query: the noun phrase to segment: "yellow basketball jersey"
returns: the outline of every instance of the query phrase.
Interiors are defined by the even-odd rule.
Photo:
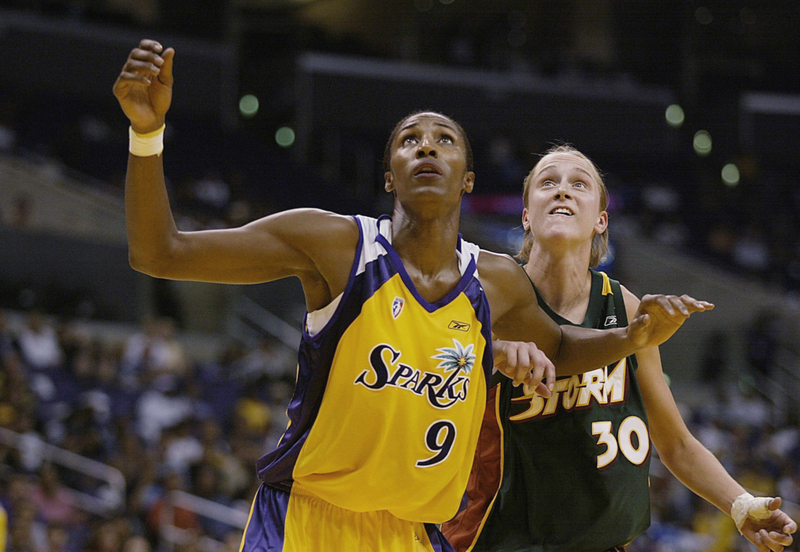
[[[327,311],[322,321],[314,317],[314,332],[305,331],[300,350],[297,387],[289,409],[291,424],[276,450],[259,460],[259,474],[265,483],[280,487],[296,480],[305,489],[336,506],[359,512],[385,510],[402,519],[441,524],[456,514],[467,484],[486,399],[487,381],[492,369],[489,307],[477,276],[478,247],[460,240],[458,255],[462,278],[450,294],[434,305],[420,297],[391,244],[391,220],[356,217],[361,230],[359,249],[347,289]]]

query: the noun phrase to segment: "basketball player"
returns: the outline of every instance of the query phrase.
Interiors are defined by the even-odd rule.
[[[295,275],[301,281],[308,311],[299,352],[296,388],[289,406],[290,424],[276,449],[258,460],[258,474],[263,483],[254,501],[242,544],[243,550],[417,551],[452,550],[435,525],[455,516],[465,490],[486,401],[487,383],[492,371],[491,331],[504,339],[533,341],[537,347],[521,346],[524,368],[503,373],[547,395],[554,360],[565,374],[601,366],[669,338],[692,312],[707,310],[713,305],[687,297],[652,296],[645,299],[628,328],[607,332],[575,328],[561,329],[541,310],[521,268],[509,257],[486,252],[460,239],[458,232],[461,197],[473,189],[472,154],[462,127],[443,115],[424,111],[404,118],[394,129],[387,144],[385,187],[395,198],[392,218],[347,217],[319,210],[301,209],[277,213],[236,229],[179,233],[175,226],[165,188],[161,152],[165,116],[171,100],[174,51],[147,39],[131,52],[113,90],[131,124],[131,142],[126,187],[126,210],[130,263],[136,269],[156,277],[226,283],[257,283]]]
[[[650,525],[648,469],[651,439],[666,467],[689,488],[734,518],[741,533],[761,551],[779,551],[790,544],[797,524],[780,510],[781,498],[753,499],[726,471],[716,458],[688,432],[665,380],[657,347],[649,347],[601,369],[559,378],[549,399],[512,386],[505,377],[491,389],[492,405],[487,411],[468,493],[469,507],[443,529],[458,551],[597,552],[620,550]],[[570,146],[556,146],[543,156],[525,180],[523,222],[526,236],[520,256],[538,296],[540,306],[559,324],[603,329],[625,327],[634,316],[640,302],[632,293],[602,272],[593,271],[607,250],[608,194],[597,167],[584,155]]]

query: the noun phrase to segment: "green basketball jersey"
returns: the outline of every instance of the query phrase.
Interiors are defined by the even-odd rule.
[[[492,390],[468,491],[468,508],[442,529],[458,551],[527,552],[599,552],[628,543],[650,525],[649,478],[650,443],[645,409],[636,378],[637,358],[630,356],[612,365],[575,376],[558,378],[552,396],[546,399],[533,395],[525,396],[522,386],[514,388],[509,378],[501,377]],[[627,318],[620,285],[603,273],[592,271],[592,286],[588,310],[582,326],[603,329],[627,326]],[[559,324],[572,324],[555,313],[539,298],[540,306]]]

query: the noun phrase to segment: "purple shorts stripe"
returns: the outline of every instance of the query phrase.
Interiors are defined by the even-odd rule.
[[[451,544],[447,540],[435,524],[424,524],[433,549],[437,552],[455,552],[455,550]]]
[[[243,541],[241,552],[282,552],[284,543],[284,530],[286,513],[290,494],[262,484],[255,497],[252,509],[252,513],[244,532]]]

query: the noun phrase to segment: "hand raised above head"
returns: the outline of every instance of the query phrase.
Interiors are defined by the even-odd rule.
[[[170,106],[172,97],[174,48],[165,49],[155,40],[144,39],[130,53],[113,87],[113,92],[130,121],[134,131],[140,134],[145,134],[159,129],[164,123],[165,116]]]
[[[714,304],[704,301],[697,300],[687,295],[678,297],[673,295],[645,295],[642,299],[634,317],[630,322],[628,328],[628,338],[639,348],[656,346],[668,340],[693,313],[714,309]]]

